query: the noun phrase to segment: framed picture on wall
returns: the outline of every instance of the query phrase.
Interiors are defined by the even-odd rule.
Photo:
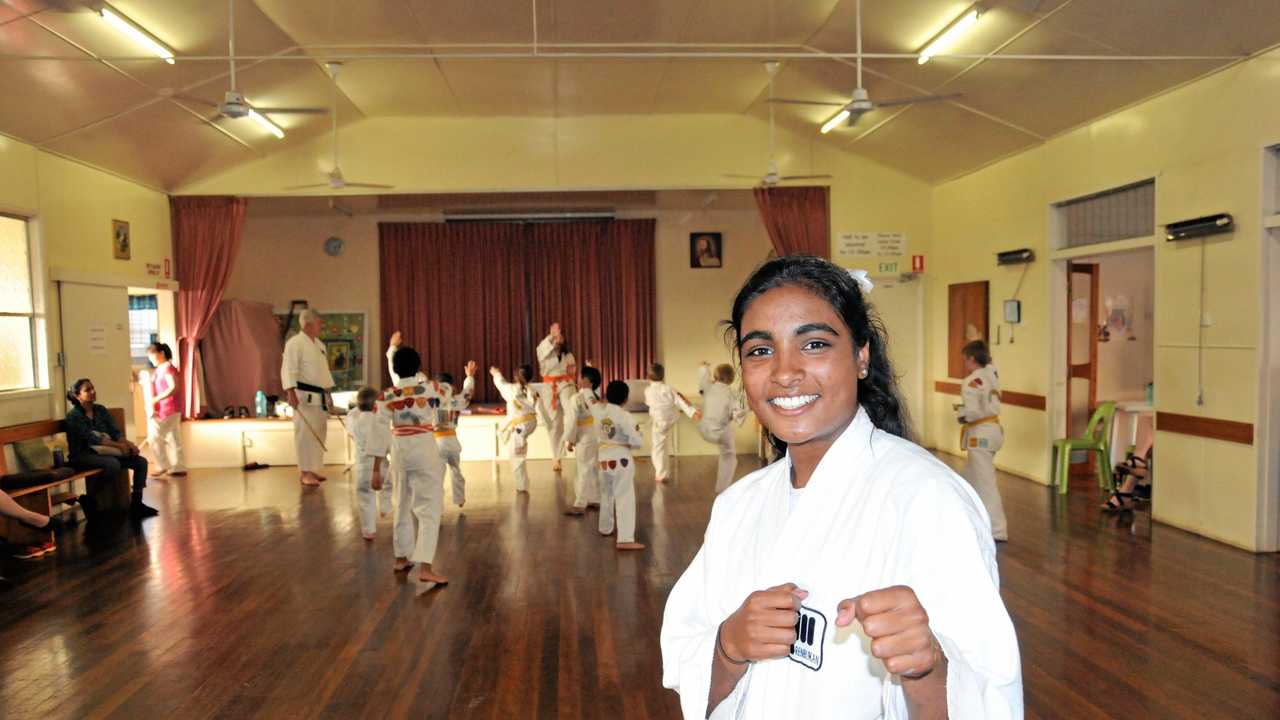
[[[722,267],[723,262],[722,253],[722,234],[718,232],[695,232],[690,234],[690,267],[697,269]]]
[[[130,227],[128,221],[116,220],[112,220],[112,234],[113,254],[114,258],[127,260],[131,259],[131,248]]]
[[[331,374],[335,383],[334,391],[345,391],[356,390],[366,382],[366,332],[367,320],[365,312],[340,312],[326,313],[322,312],[319,338],[324,344]],[[285,335],[286,340],[299,332],[298,316],[295,312]],[[277,320],[283,325],[289,314],[282,311],[276,311]]]

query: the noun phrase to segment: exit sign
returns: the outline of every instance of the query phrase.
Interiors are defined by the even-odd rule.
[[[881,262],[879,265],[879,273],[894,273],[898,272],[898,262]]]

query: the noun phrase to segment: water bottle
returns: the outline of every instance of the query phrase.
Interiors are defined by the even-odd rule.
[[[263,418],[267,416],[267,398],[265,394],[262,390],[256,392],[255,401],[255,413],[257,418]]]
[[[64,463],[64,456],[62,448],[55,448],[53,451],[54,468],[61,468]]]

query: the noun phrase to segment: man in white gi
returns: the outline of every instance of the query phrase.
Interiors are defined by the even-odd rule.
[[[656,483],[664,483],[670,474],[670,457],[672,449],[671,435],[678,419],[678,412],[682,412],[695,420],[701,420],[702,413],[688,403],[684,397],[665,382],[665,369],[663,365],[654,362],[647,373],[649,382],[645,389],[644,397],[652,423],[652,442],[651,459],[653,463]]]
[[[957,407],[957,419],[963,426],[960,443],[968,455],[963,475],[981,498],[990,518],[993,538],[998,541],[1008,541],[1007,522],[996,480],[994,456],[1003,445],[1004,433],[999,421],[1000,407],[1000,391],[998,375],[985,342],[978,340],[966,344],[962,350],[964,367],[968,374],[964,380],[961,392],[963,403]]]
[[[538,386],[538,400],[537,409],[540,424],[547,429],[553,454],[553,470],[559,473],[563,456],[564,426],[564,407],[575,393],[575,388],[577,369],[574,355],[566,349],[566,345],[559,322],[552,324],[546,337],[541,341],[536,350],[541,380]]]
[[[334,385],[324,344],[318,338],[321,326],[320,314],[309,307],[299,315],[300,331],[286,343],[283,354],[281,377],[289,405],[293,408],[294,441],[302,485],[315,486],[325,479],[319,472],[323,466],[324,442],[327,431],[327,417],[332,409],[331,389]]]

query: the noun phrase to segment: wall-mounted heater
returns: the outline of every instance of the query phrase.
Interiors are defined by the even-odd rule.
[[[1166,241],[1177,241],[1217,234],[1228,233],[1234,231],[1234,223],[1232,215],[1224,213],[1167,224],[1166,229]]]

